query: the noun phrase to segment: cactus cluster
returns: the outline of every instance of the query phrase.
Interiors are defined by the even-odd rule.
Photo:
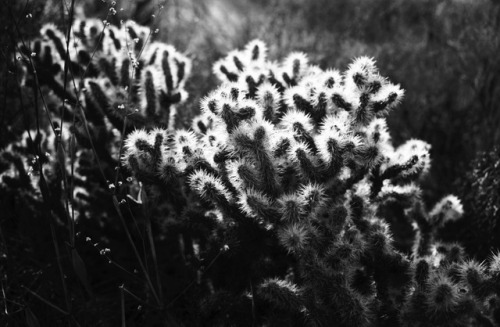
[[[486,264],[467,259],[462,245],[441,240],[440,230],[463,220],[464,209],[457,196],[447,195],[429,210],[424,203],[419,181],[430,170],[430,144],[414,138],[398,146],[392,142],[385,117],[400,104],[405,92],[380,74],[373,59],[364,56],[353,61],[344,72],[312,65],[305,53],[293,53],[281,61],[270,61],[265,44],[257,39],[213,64],[213,71],[222,83],[200,102],[201,113],[193,119],[190,129],[174,129],[175,106],[188,98],[183,86],[190,71],[190,60],[168,45],[153,41],[150,29],[128,21],[116,27],[91,18],[74,21],[70,40],[54,25],[44,25],[39,39],[19,46],[25,86],[39,89],[61,108],[48,107],[48,119],[0,153],[0,193],[26,195],[33,212],[44,204],[37,188],[47,187],[51,210],[61,225],[70,210],[78,216],[93,217],[83,224],[87,229],[98,216],[108,221],[99,226],[115,233],[115,218],[119,217],[130,241],[134,245],[126,220],[141,239],[143,254],[133,248],[148,283],[141,283],[134,272],[130,278],[137,291],[156,301],[152,308],[166,312],[169,319],[183,320],[189,314],[197,325],[286,326],[500,326],[500,254],[492,255]],[[400,231],[389,223],[396,220],[413,227],[410,251],[398,247],[394,239]],[[165,270],[151,279],[149,261]],[[162,255],[156,256],[155,243],[162,245]],[[486,176],[476,183],[491,185]],[[129,172],[120,170],[119,159]]]
[[[73,23],[67,50],[66,35],[52,24],[46,24],[41,29],[41,36],[28,44],[21,44],[19,48],[22,55],[31,57],[31,60],[24,58],[26,72],[37,71],[38,82],[49,87],[56,96],[73,106],[81,105],[90,121],[97,126],[111,125],[121,131],[125,128],[144,126],[153,121],[160,123],[169,128],[173,128],[176,106],[187,99],[187,93],[184,88],[186,79],[190,72],[190,60],[170,45],[153,41],[153,32],[147,27],[141,26],[133,21],[122,22],[120,28],[97,19],[79,19]],[[128,124],[124,126],[126,116],[130,116]],[[24,82],[34,84],[32,77]],[[28,78],[34,74],[26,74]]]
[[[190,60],[170,45],[153,40],[154,33],[148,28],[131,21],[122,22],[120,28],[97,19],[83,19],[74,20],[68,42],[65,34],[53,24],[45,24],[40,31],[41,36],[33,40],[20,43],[18,47],[22,86],[26,89],[34,88],[36,93],[40,92],[46,114],[36,128],[25,132],[18,141],[12,143],[0,153],[0,185],[8,189],[26,192],[34,202],[39,204],[43,201],[39,191],[40,167],[51,191],[54,210],[61,218],[65,216],[64,200],[69,198],[78,209],[73,212],[75,216],[105,217],[109,214],[96,207],[113,209],[102,202],[108,200],[108,185],[114,178],[122,141],[134,128],[150,126],[158,124],[167,128],[174,128],[176,107],[188,98],[184,86],[190,71]],[[71,185],[71,194],[64,194],[65,185]],[[120,183],[125,182],[126,175],[120,177]]]
[[[459,199],[450,194],[428,211],[422,200],[418,180],[430,169],[429,144],[413,139],[396,147],[392,144],[385,117],[402,99],[404,91],[380,75],[372,58],[362,57],[352,62],[346,71],[324,70],[311,64],[304,53],[292,53],[281,62],[268,61],[265,44],[255,39],[240,51],[233,51],[214,65],[214,72],[223,83],[201,101],[201,115],[193,119],[192,129],[170,132],[164,129],[136,130],[126,140],[123,162],[141,181],[160,180],[167,185],[180,178],[186,179],[186,187],[197,195],[210,213],[205,216],[218,224],[213,230],[239,260],[232,262],[245,268],[237,271],[244,284],[237,287],[226,281],[234,269],[221,270],[206,282],[221,287],[205,301],[203,307],[207,316],[220,324],[223,318],[215,313],[230,300],[232,304],[219,315],[230,317],[250,315],[236,323],[257,319],[266,325],[357,326],[423,326],[492,325],[499,322],[497,255],[492,258],[489,267],[472,261],[464,261],[463,249],[458,245],[439,242],[436,238],[438,228],[461,217],[463,209]],[[384,209],[396,203],[403,208],[398,218],[412,224],[415,230],[412,254],[406,255],[395,248],[390,227],[383,215]],[[212,254],[208,245],[201,252]]]

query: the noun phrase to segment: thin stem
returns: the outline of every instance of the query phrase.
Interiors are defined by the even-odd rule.
[[[42,297],[36,293],[32,291],[26,287],[24,287],[24,289],[38,299],[54,309],[64,315],[68,316],[70,314],[64,310],[60,308],[56,305]]]
[[[191,281],[174,299],[167,304],[167,307],[169,307],[178,300],[181,296],[187,292],[192,285],[198,280],[199,276],[195,276]],[[213,265],[223,252],[224,251],[219,251],[219,252],[214,258],[206,267],[204,270],[204,272],[208,271],[211,267]]]
[[[144,304],[156,309],[160,309],[159,307],[153,306],[133,293],[125,287],[122,287],[123,291],[131,296],[136,300]]]
[[[60,252],[52,219],[49,204],[51,203],[49,190],[45,179],[41,162],[42,155],[40,145],[39,143],[33,150],[34,154],[37,158],[37,167],[40,178],[39,185],[43,200],[43,212],[49,222],[51,232],[52,240],[56,254],[56,259],[60,276],[66,304],[68,311],[71,312],[71,305],[69,293],[66,283],[61,261]],[[37,136],[40,132],[38,106],[38,94],[37,90],[41,91],[37,76],[35,67],[30,57],[28,57],[30,63],[33,69],[35,79],[36,87],[33,91],[34,95],[36,118]],[[16,80],[19,92],[20,105],[25,116],[26,114],[18,76],[16,70]],[[23,43],[22,37],[17,23],[15,23],[16,30]],[[34,146],[35,145],[28,130],[28,134]],[[12,9],[9,6],[10,13],[13,17]],[[47,108],[44,100],[45,110]]]
[[[121,325],[122,327],[126,327],[125,309],[124,291],[124,289],[123,284],[121,287],[120,285],[120,290],[121,308]]]
[[[134,243],[126,223],[122,213],[120,207],[117,197],[113,194],[113,202],[116,209],[119,217],[122,224],[128,240],[132,247],[132,248],[142,270],[147,282],[154,297],[158,304],[162,303],[161,302],[154,288],[148,273],[147,272],[146,268]]]
[[[161,303],[163,302],[162,289],[162,285],[160,276],[158,263],[156,251],[152,231],[151,217],[148,206],[146,201],[143,205],[143,210],[145,218],[146,224],[146,231],[149,241],[150,248],[153,260],[158,290],[160,298]],[[143,197],[146,199],[148,197]]]

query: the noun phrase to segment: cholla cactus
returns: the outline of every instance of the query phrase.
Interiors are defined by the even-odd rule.
[[[64,175],[62,169],[76,181],[75,189],[83,191],[78,194],[86,198],[89,192],[98,197],[108,188],[102,174],[109,180],[113,179],[122,140],[133,128],[160,124],[167,128],[173,128],[177,105],[186,100],[187,96],[184,86],[190,71],[190,60],[170,45],[152,41],[152,33],[148,27],[141,26],[132,21],[123,22],[119,28],[96,19],[82,19],[74,21],[68,50],[66,47],[66,36],[54,24],[46,24],[41,28],[40,37],[28,43],[19,45],[20,58],[24,64],[20,67],[24,70],[23,81],[25,86],[40,86],[50,91],[43,93],[48,105],[50,124],[40,124],[40,137],[51,140],[39,149],[51,155],[51,162],[43,162],[46,169],[57,179]],[[13,181],[10,175],[20,178],[25,175],[19,163],[34,160],[32,147],[24,146],[24,152],[15,151],[13,156],[3,153],[6,168],[4,182]],[[59,146],[63,147],[66,154],[64,163],[56,161]],[[36,189],[37,177],[35,173],[28,178]],[[99,165],[92,162],[92,155],[99,159]],[[57,125],[63,121],[62,129]]]
[[[105,194],[107,190],[101,187],[106,183],[99,182],[101,177],[93,162],[91,151],[84,149],[77,149],[72,156],[62,156],[58,148],[61,143],[67,145],[71,143],[71,133],[68,127],[64,125],[62,134],[64,138],[60,139],[53,133],[42,130],[38,133],[34,130],[25,131],[19,141],[10,143],[7,148],[0,152],[0,189],[7,194],[13,194],[27,205],[25,209],[38,214],[44,201],[42,195],[40,181],[42,175],[51,196],[51,208],[53,213],[62,220],[66,219],[67,215],[71,215],[73,219],[78,220],[81,214],[86,216],[90,210],[94,217],[103,217],[106,213],[93,209],[89,204]],[[72,185],[71,194],[65,193],[63,173],[66,177],[71,175]],[[71,203],[77,210],[68,213],[63,202],[69,198],[71,199]],[[60,131],[60,127],[55,127]]]
[[[176,106],[187,98],[184,86],[191,62],[171,46],[151,41],[151,31],[128,20],[118,28],[93,19],[83,19],[74,23],[68,51],[64,34],[51,24],[41,28],[42,37],[20,48],[25,64],[25,83],[46,85],[57,100],[65,99],[61,112],[53,109],[51,114],[61,119],[77,118],[55,130],[42,126],[32,142],[27,135],[0,154],[0,193],[20,190],[27,194],[34,213],[43,202],[37,190],[38,178],[28,164],[42,171],[48,182],[51,209],[62,221],[68,210],[59,199],[70,199],[81,216],[105,216],[116,214],[108,187],[117,188],[97,173],[115,177],[119,184],[128,178],[115,172],[117,156],[140,182],[113,193],[116,208],[125,207],[132,218],[137,208],[144,216],[151,248],[160,239],[168,244],[168,255],[161,256],[178,283],[169,283],[164,302],[157,297],[157,305],[191,307],[207,325],[415,326],[500,325],[500,255],[493,255],[486,264],[464,259],[464,250],[459,244],[440,242],[438,230],[460,220],[464,212],[460,199],[448,194],[429,211],[424,207],[418,182],[430,169],[429,143],[412,139],[400,145],[393,145],[385,118],[402,100],[404,91],[380,75],[373,59],[363,57],[356,60],[345,71],[325,70],[311,64],[304,53],[293,53],[280,62],[269,61],[265,44],[257,40],[215,63],[213,71],[223,83],[201,101],[201,114],[193,120],[191,130],[173,130]],[[399,217],[415,228],[411,253],[403,253],[394,246],[391,227],[384,216],[386,208],[398,203]],[[67,174],[70,166],[73,195],[65,194],[62,175]],[[164,233],[156,239],[152,236],[151,218],[160,224],[154,225]],[[28,149],[35,146],[44,156],[33,157]],[[100,159],[99,169],[88,159],[94,154]],[[75,143],[76,139],[83,148],[69,146],[62,151],[57,147]],[[165,290],[160,284],[162,274],[157,272],[158,294]],[[91,204],[81,206],[77,199]],[[126,135],[123,151],[119,147]],[[155,286],[148,285],[153,296]]]
[[[146,125],[154,121],[168,127],[173,127],[177,104],[186,100],[187,96],[184,86],[190,71],[190,60],[180,53],[172,46],[158,42],[152,42],[152,33],[149,28],[139,25],[132,21],[126,21],[119,28],[95,19],[83,19],[74,21],[68,52],[70,60],[66,61],[66,36],[52,24],[45,24],[41,30],[41,37],[33,41],[28,49],[24,44],[20,46],[21,53],[32,58],[33,66],[25,59],[27,71],[37,70],[39,82],[47,86],[60,98],[74,105],[79,101],[84,107],[86,114],[91,122],[99,126],[109,123],[120,131],[124,128],[124,117],[132,113],[127,128]],[[77,91],[83,86],[83,95]]]
[[[243,51],[234,51],[214,65],[214,71],[223,84],[201,101],[201,116],[194,118],[192,131],[179,130],[169,136],[165,130],[137,131],[127,139],[124,163],[138,176],[163,179],[167,184],[176,177],[186,177],[187,185],[208,205],[217,211],[219,228],[228,239],[236,239],[240,247],[232,254],[240,258],[239,278],[260,283],[257,291],[247,295],[260,310],[260,318],[270,324],[290,324],[360,326],[405,324],[409,326],[454,325],[466,317],[476,323],[490,323],[499,310],[495,305],[485,312],[486,297],[498,295],[498,291],[486,290],[484,286],[494,282],[495,274],[474,262],[463,263],[463,249],[458,245],[437,242],[435,233],[439,227],[462,216],[463,209],[459,199],[451,195],[444,198],[428,213],[421,199],[418,181],[430,168],[429,144],[419,140],[411,140],[399,146],[392,144],[385,117],[403,99],[404,91],[380,75],[372,59],[365,57],[355,60],[345,72],[321,69],[309,63],[306,54],[293,53],[280,63],[268,61],[265,44],[253,40]],[[415,228],[414,252],[408,257],[394,248],[390,228],[379,210],[396,202],[405,208],[405,217]],[[244,271],[245,267],[256,267],[269,260],[280,263],[274,270],[264,269],[254,273]],[[233,292],[248,292],[248,284],[239,289],[226,285]]]
[[[44,110],[37,108],[36,124],[28,125],[31,130],[15,140],[0,152],[0,203],[8,212],[1,218],[18,224],[18,216],[27,217],[38,224],[55,223],[52,238],[56,246],[63,238],[71,255],[57,261],[65,267],[73,267],[76,275],[69,274],[67,281],[73,283],[77,278],[88,287],[85,265],[92,264],[93,256],[84,256],[82,260],[76,251],[85,251],[83,241],[92,239],[95,249],[101,243],[113,247],[109,238],[120,226],[112,196],[116,196],[123,205],[124,218],[146,216],[140,207],[141,185],[118,168],[122,140],[135,128],[158,124],[169,129],[173,128],[177,105],[186,100],[187,96],[184,86],[190,71],[190,60],[169,45],[152,41],[152,34],[149,29],[128,21],[118,28],[94,19],[85,19],[74,22],[68,51],[66,47],[66,36],[51,23],[42,27],[40,38],[19,45],[19,60],[23,74],[22,87],[32,87]],[[164,216],[171,212],[163,206],[154,207],[148,213],[155,217],[159,212]],[[137,278],[129,280],[130,286],[139,285],[137,289],[144,290]],[[114,263],[104,250],[99,253]],[[29,225],[35,234],[39,225]],[[31,123],[28,111],[24,122]],[[134,199],[127,203],[127,195]],[[68,236],[59,238],[66,231]],[[115,250],[120,248],[115,241]]]

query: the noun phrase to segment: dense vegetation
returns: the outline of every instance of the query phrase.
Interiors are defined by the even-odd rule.
[[[499,192],[500,158],[493,146],[500,141],[499,85],[500,61],[500,6],[496,1],[348,0],[322,1],[171,1],[29,1],[22,3],[9,0],[0,15],[3,29],[0,98],[0,227],[2,324],[8,326],[222,325],[371,326],[500,326]],[[66,42],[69,25],[73,39]]]

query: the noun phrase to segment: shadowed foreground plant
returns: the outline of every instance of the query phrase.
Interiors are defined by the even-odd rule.
[[[168,128],[173,128],[177,104],[188,98],[183,86],[190,71],[190,60],[181,54],[171,45],[152,41],[153,34],[148,27],[141,26],[132,21],[123,22],[119,28],[97,19],[80,19],[73,23],[71,37],[66,50],[66,37],[54,24],[46,24],[40,29],[41,37],[29,42],[20,42],[18,61],[22,62],[20,81],[22,86],[35,88],[35,94],[39,90],[46,114],[38,130],[27,131],[23,138],[24,146],[12,145],[3,153],[4,169],[8,170],[5,182],[12,183],[12,177],[26,175],[26,161],[33,160],[33,164],[54,165],[52,175],[60,183],[68,176],[76,180],[74,187],[83,191],[88,196],[93,193],[88,183],[100,183],[107,187],[106,179],[114,179],[114,169],[118,163],[121,141],[135,127],[159,124]],[[33,158],[37,148],[48,158]],[[97,197],[103,185],[97,187]],[[98,166],[93,165],[93,155]]]
[[[177,105],[188,97],[183,85],[190,72],[190,60],[170,45],[152,41],[153,33],[147,28],[128,21],[118,28],[94,19],[83,19],[74,22],[67,56],[65,35],[52,24],[42,26],[40,38],[19,43],[17,79],[23,92],[32,89],[36,109],[36,124],[30,124],[32,117],[26,117],[26,132],[0,152],[0,193],[2,208],[7,208],[7,215],[2,217],[2,227],[21,235],[30,235],[38,228],[40,233],[22,245],[40,261],[39,267],[30,262],[25,265],[37,269],[52,264],[54,249],[38,246],[37,242],[46,245],[46,229],[50,223],[53,245],[61,249],[62,256],[56,258],[70,293],[65,289],[66,307],[53,298],[54,294],[59,295],[49,282],[40,283],[34,289],[37,300],[65,308],[67,317],[90,325],[101,324],[112,304],[92,307],[94,315],[87,315],[88,303],[102,300],[109,301],[109,289],[95,286],[105,278],[106,283],[121,283],[126,294],[140,298],[152,297],[152,308],[157,312],[163,291],[159,274],[152,229],[163,227],[154,220],[158,215],[167,216],[174,210],[167,206],[153,206],[149,211],[145,209],[149,199],[138,182],[118,168],[123,138],[135,128],[157,124],[169,128],[173,127]],[[27,292],[17,288],[33,279],[38,283],[38,278],[28,269],[18,272],[12,264],[10,269],[1,272],[7,276],[20,275],[5,282],[5,296],[22,303]],[[137,239],[142,240],[142,253],[132,257],[128,252],[136,248]],[[114,197],[120,201],[118,213],[114,204]],[[114,268],[111,279],[106,264]],[[52,269],[41,270],[48,275],[52,274]],[[123,219],[124,224],[120,226],[119,217]],[[163,234],[158,242],[165,240]],[[173,286],[169,291],[177,292]]]
[[[464,246],[468,254],[484,260],[500,247],[499,235],[500,231],[500,152],[498,148],[494,148],[486,152],[480,153],[472,163],[467,174],[460,181],[459,186],[460,194],[464,200],[465,216],[467,219],[460,220],[444,227],[440,232],[443,239],[454,241],[460,241]]]

